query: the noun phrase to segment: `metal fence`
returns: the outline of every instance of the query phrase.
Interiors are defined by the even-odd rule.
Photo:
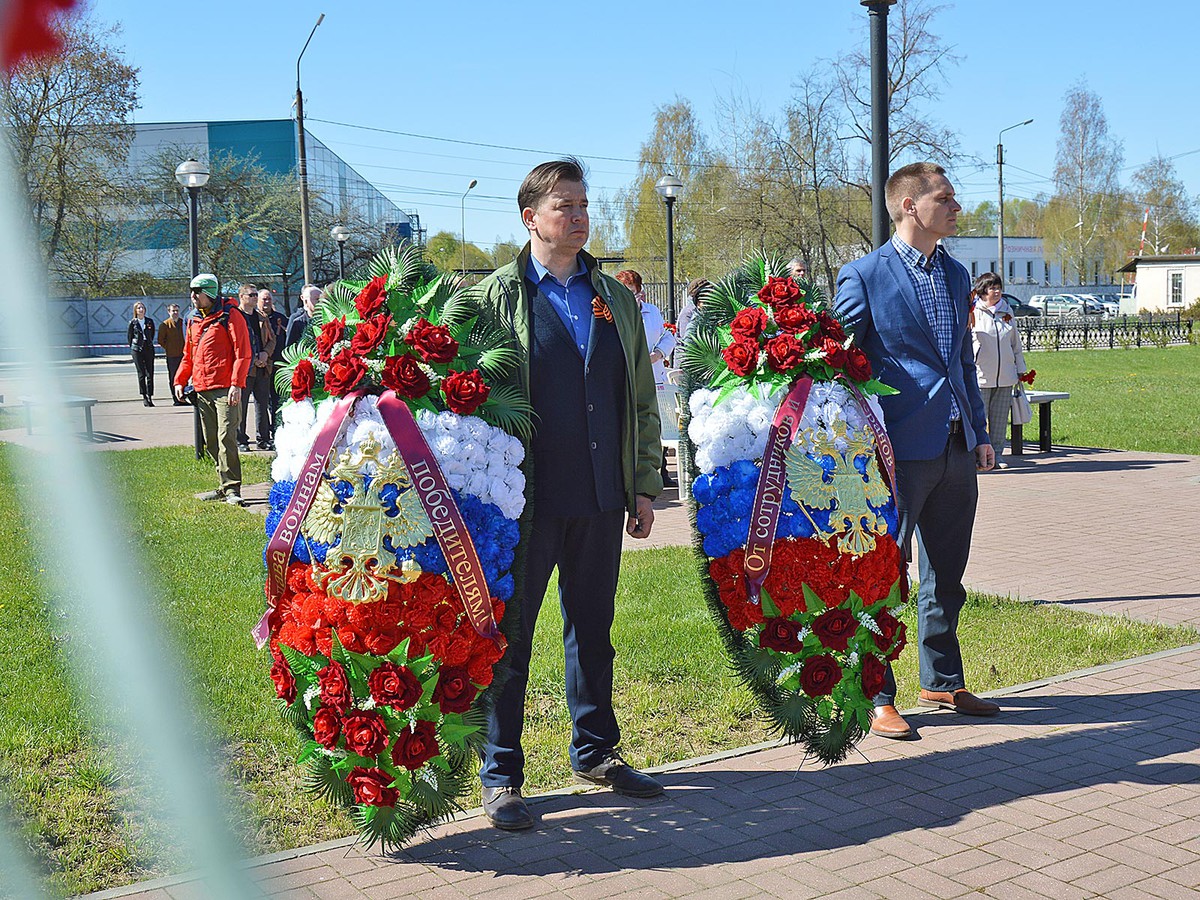
[[[1171,315],[1141,316],[1125,316],[1110,318],[1069,316],[1060,318],[1025,317],[1017,321],[1025,350],[1106,349],[1141,347],[1162,347],[1191,344],[1194,339],[1194,320],[1177,314]]]

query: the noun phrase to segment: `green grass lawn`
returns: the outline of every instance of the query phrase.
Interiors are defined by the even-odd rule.
[[[241,800],[236,825],[251,853],[290,848],[347,834],[353,830],[346,815],[302,793],[295,757],[300,745],[294,732],[280,721],[267,672],[269,655],[256,651],[248,633],[262,610],[262,518],[223,505],[197,503],[192,493],[213,486],[213,469],[182,448],[107,453],[100,456],[126,504],[131,561],[155,588],[148,592],[191,669],[191,681],[221,746],[224,770]],[[88,692],[74,692],[64,671],[73,638],[43,602],[36,542],[20,515],[20,498],[32,489],[12,466],[14,448],[0,444],[0,477],[15,489],[0,492],[0,528],[8,551],[0,556],[0,661],[7,676],[0,697],[0,800],[14,815],[57,892],[81,893],[158,875],[187,864],[170,855],[151,815],[135,811],[138,771],[107,749],[82,711]],[[752,701],[729,674],[686,548],[627,553],[618,600],[616,702],[628,757],[635,764],[654,765],[767,739]],[[1198,641],[1196,631],[1139,624],[1051,606],[1033,606],[987,597],[972,597],[960,627],[972,688],[986,690]],[[527,788],[531,793],[570,783],[567,753],[570,725],[563,695],[561,628],[557,602],[547,599],[539,625],[527,711]],[[916,653],[910,649],[899,662],[900,707],[914,705]],[[246,482],[268,478],[264,459],[245,460]]]
[[[1053,438],[1055,443],[1078,446],[1200,455],[1200,345],[1157,348],[1026,352],[1027,366],[1037,371],[1035,389],[1071,392],[1070,400],[1053,404]]]

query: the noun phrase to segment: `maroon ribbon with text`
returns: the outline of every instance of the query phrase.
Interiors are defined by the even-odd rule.
[[[758,604],[762,586],[770,570],[774,539],[776,533],[786,480],[784,456],[794,438],[804,411],[812,385],[812,378],[805,374],[794,383],[776,411],[769,433],[751,513],[749,534],[744,561],[748,599]]]
[[[477,633],[496,642],[504,650],[506,642],[497,625],[493,606],[483,567],[452,493],[436,460],[407,405],[390,390],[382,395],[378,403],[378,409],[408,470],[415,491],[429,519],[468,617]]]
[[[269,639],[268,618],[285,591],[287,570],[293,546],[300,533],[300,528],[314,500],[321,483],[331,451],[345,420],[360,392],[353,392],[338,402],[329,418],[322,427],[296,480],[295,488],[282,517],[267,545],[266,558],[268,572],[267,583],[268,608],[251,633],[260,650]]]

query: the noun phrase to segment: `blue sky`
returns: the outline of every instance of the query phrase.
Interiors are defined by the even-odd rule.
[[[551,155],[573,152],[590,165],[593,194],[626,186],[657,107],[679,97],[689,99],[710,128],[720,99],[735,91],[771,113],[784,107],[798,72],[867,41],[866,9],[856,0],[743,0],[739,2],[549,4],[456,2],[412,4],[379,0],[241,0],[210,0],[202,4],[151,4],[150,0],[93,0],[93,15],[104,23],[121,22],[128,61],[140,69],[142,106],[135,118],[141,122],[288,117],[293,100],[296,57],[320,12],[327,14],[303,60],[303,83],[308,129],[404,208],[416,208],[429,232],[459,231],[460,197],[472,177],[480,181],[465,203],[467,238],[481,244],[523,235],[513,198],[525,171]],[[1049,189],[1064,93],[1081,76],[1102,99],[1112,133],[1124,142],[1126,176],[1157,152],[1173,157],[1191,193],[1200,189],[1200,130],[1195,125],[1193,43],[1195,4],[1168,0],[1138,6],[1114,0],[962,0],[947,4],[934,22],[960,59],[933,115],[959,134],[962,152],[993,162],[998,129],[1032,117],[1035,123],[1005,134],[1005,196],[1033,196]],[[953,175],[966,204],[996,197],[996,169],[964,165]],[[427,136],[410,137],[328,123],[334,122]]]

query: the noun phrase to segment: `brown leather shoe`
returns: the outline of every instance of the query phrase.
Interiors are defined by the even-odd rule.
[[[965,689],[960,689],[950,692],[935,692],[922,689],[919,696],[918,706],[948,709],[962,714],[976,716],[993,716],[999,713],[1001,707],[994,702],[977,697]]]
[[[874,708],[874,715],[870,730],[872,734],[889,739],[904,740],[912,738],[912,730],[893,705],[881,705]]]

